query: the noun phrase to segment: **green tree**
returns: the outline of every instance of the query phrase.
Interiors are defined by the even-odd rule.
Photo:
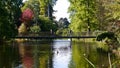
[[[13,0],[5,1],[7,0],[3,0],[1,1],[0,2],[0,39],[4,39],[8,38],[12,36],[15,36],[17,34],[17,30],[15,24],[19,22],[19,18],[21,13],[21,9],[20,8],[22,4],[22,0],[19,0],[15,1],[17,0]]]
[[[21,9],[23,10],[27,8],[29,8],[33,10],[34,10],[35,15],[39,15],[37,17],[40,15],[46,16],[49,17],[49,16],[52,17],[53,9],[53,7],[56,2],[56,0],[29,0],[24,3],[24,7]]]
[[[33,23],[34,21],[33,25],[36,24],[34,25],[39,25],[42,32],[43,31],[50,31],[50,29],[52,29],[56,30],[55,24],[54,24],[52,20],[53,6],[55,4],[56,0],[29,0],[25,2],[23,8],[22,6],[22,10],[26,10],[24,9],[29,8],[32,10],[33,10],[34,14],[34,16]]]
[[[22,11],[27,10],[25,9],[30,8],[34,13],[34,18],[35,22],[39,17],[40,13],[40,5],[39,0],[29,0],[25,2],[23,8],[22,6]]]
[[[120,7],[120,1],[118,0],[97,0],[97,9],[96,7],[97,11],[97,18],[99,22],[99,26],[100,30],[104,30],[108,31],[109,29],[112,30],[109,28],[112,28],[118,19],[119,21],[120,19],[120,15],[119,17],[120,13],[119,11],[120,11],[119,5]]]
[[[52,29],[54,31],[58,30],[57,29],[57,25],[51,20],[47,17],[41,16],[40,17],[40,21],[39,19],[41,30],[42,31],[50,31]]]
[[[70,4],[69,11],[68,11],[70,14],[71,23],[70,28],[74,31],[76,32],[81,31],[85,31],[90,30],[88,31],[93,30],[94,30],[98,28],[98,22],[96,18],[97,18],[96,15],[96,0],[89,0],[91,1],[87,0],[69,0]]]
[[[119,17],[120,13],[119,11],[120,11],[119,5],[120,7],[120,1],[118,0],[97,0],[97,11],[98,9],[97,14],[97,18],[99,22],[100,31],[101,30],[112,32],[116,34],[118,38],[119,37],[120,39],[120,23],[119,25],[120,21],[120,15]]]

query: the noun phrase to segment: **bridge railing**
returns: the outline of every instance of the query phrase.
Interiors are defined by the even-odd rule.
[[[54,33],[49,32],[45,32],[33,33],[28,33],[23,35],[21,34],[17,36],[96,36],[101,33],[103,32],[98,31],[100,32],[95,31],[97,32],[93,31],[95,32],[88,32],[90,33],[86,32],[70,32],[72,33],[68,32],[64,34],[61,34],[59,35],[54,32]]]
[[[55,33],[47,32],[43,32],[35,33],[29,32],[26,34],[18,34],[18,36],[56,36],[56,34]]]
[[[69,33],[69,32],[66,34],[61,35],[63,36],[96,36],[100,34],[101,33],[103,32],[99,32],[95,31],[97,32],[88,32],[90,33],[86,32],[75,32]]]

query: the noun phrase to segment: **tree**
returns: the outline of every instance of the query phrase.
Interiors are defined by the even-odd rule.
[[[101,26],[100,30],[104,30],[108,32],[103,33],[99,35],[98,34],[97,40],[100,41],[104,40],[107,45],[109,46],[109,50],[113,52],[116,52],[114,51],[118,52],[119,51],[119,47],[120,43],[119,45],[120,39],[120,24],[119,26],[120,22],[119,19],[120,21],[120,15],[119,17],[120,13],[119,11],[120,11],[119,5],[120,7],[120,1],[118,0],[97,0],[98,6],[98,13],[97,11],[98,15],[97,13],[98,20],[100,24],[100,28]]]
[[[28,9],[24,10],[22,14],[20,19],[21,19],[22,22],[28,22],[32,20],[34,15],[33,11],[31,9],[27,8]]]
[[[120,19],[120,15],[119,17],[120,13],[119,10],[120,12],[120,8],[117,6],[120,6],[119,2],[120,2],[119,0],[97,0],[97,9],[96,7],[97,11],[97,18],[99,22],[99,26],[100,30],[104,30],[108,31],[109,29],[112,30],[110,28],[114,26],[115,22]]]
[[[67,28],[69,26],[69,22],[67,18],[61,18],[60,17],[59,22],[57,22],[58,27],[61,28]]]
[[[27,33],[27,29],[30,24],[30,22],[33,18],[34,15],[32,10],[28,8],[27,9],[23,11],[20,19],[22,23],[19,28],[19,30],[18,28],[19,34],[23,34],[23,35]]]
[[[17,30],[16,27],[18,26],[16,26],[19,21],[19,18],[21,13],[21,9],[20,8],[22,4],[22,0],[13,0],[5,1],[7,0],[3,0],[1,1],[0,2],[0,12],[1,10],[0,17],[0,40],[3,39],[9,38],[9,37],[14,36],[17,34]]]
[[[53,19],[52,15],[53,11],[53,5],[55,4],[56,0],[29,0],[25,2],[23,7],[22,8],[23,12],[26,8],[29,8],[33,11],[34,15],[33,23],[34,22],[32,25],[34,25],[30,28],[34,27],[35,24],[35,26],[38,25],[40,27],[41,31],[50,31],[50,29],[56,30],[55,24],[54,24],[52,20],[53,20],[52,17]]]
[[[120,29],[119,31],[120,27],[119,25],[120,23],[119,19],[120,21],[120,15],[119,17],[120,13],[119,11],[120,11],[119,5],[120,7],[120,1],[118,0],[97,0],[97,11],[98,9],[97,14],[97,18],[100,24],[99,23],[100,29],[101,30],[112,32],[116,34],[118,38],[120,34]]]
[[[23,11],[25,8],[29,8],[33,10],[34,10],[35,14],[37,15],[41,15],[46,16],[51,18],[52,16],[53,11],[53,7],[56,2],[56,0],[29,0],[24,3],[25,4],[23,8],[22,7]],[[37,12],[37,13],[36,14],[36,12]]]
[[[57,29],[57,27],[55,23],[47,17],[41,16],[40,17],[40,21],[39,19],[41,30],[41,31],[45,32],[43,31],[50,31],[52,29],[54,31],[58,30]]]
[[[40,5],[39,0],[29,0],[25,2],[23,8],[22,6],[22,11],[27,10],[25,9],[29,8],[33,11],[34,15],[34,20],[37,24],[38,17],[39,19],[40,11]]]
[[[78,32],[79,31],[83,31],[92,30],[92,31],[98,28],[98,21],[95,19],[97,18],[96,15],[96,6],[95,8],[96,4],[96,0],[89,0],[91,1],[87,0],[82,1],[84,0],[69,0],[70,4],[70,6],[68,11],[70,14],[71,23],[70,27],[73,31]]]

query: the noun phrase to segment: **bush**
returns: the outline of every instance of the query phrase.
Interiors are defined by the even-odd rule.
[[[39,33],[41,30],[39,26],[35,24],[35,26],[34,24],[31,28],[30,26],[30,32],[35,33]]]
[[[19,34],[26,34],[27,32],[27,28],[25,24],[23,23],[22,23],[19,28],[19,30],[18,28]]]
[[[55,25],[54,22],[47,17],[41,16],[39,17],[40,19],[39,23],[40,22],[41,31],[50,31],[52,29],[54,31],[58,30],[57,29],[56,23]]]
[[[1,16],[0,21],[0,40],[6,39],[5,40],[10,38],[11,37],[15,36],[16,34],[17,36],[17,28],[16,30],[14,24],[10,24],[10,22],[6,19],[8,18],[2,18]]]
[[[69,32],[69,29],[67,28],[63,28],[65,29],[61,29],[57,30],[56,34],[59,35],[68,36]]]
[[[116,40],[117,39],[114,33],[112,32],[105,32],[97,36],[97,41],[101,41],[105,39],[106,38],[111,39],[115,39]]]
[[[115,33],[111,32],[105,32],[97,36],[97,41],[104,41],[109,47],[110,52],[111,51],[118,48],[119,47],[119,43]]]

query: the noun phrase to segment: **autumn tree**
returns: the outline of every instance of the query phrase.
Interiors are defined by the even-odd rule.
[[[35,15],[39,15],[37,16],[41,15],[47,17],[52,18],[53,8],[53,7],[57,0],[29,0],[25,2],[23,7],[22,10],[27,9],[25,8],[30,8],[34,11]]]
[[[52,22],[53,18],[52,20],[53,16],[52,17],[53,9],[53,5],[55,4],[56,0],[29,0],[25,2],[23,7],[22,8],[23,12],[26,8],[30,8],[33,12],[34,14],[33,21],[32,19],[33,24],[31,26],[32,30],[30,31],[33,32],[34,25],[38,27],[39,26],[41,31],[50,31],[50,29],[54,29],[54,25],[55,27],[53,20]],[[35,31],[40,31],[38,30],[37,30]]]
[[[27,9],[23,11],[20,19],[22,23],[18,30],[19,32],[19,34],[24,34],[22,35],[26,34],[27,30],[27,28],[30,28],[28,27],[30,22],[33,18],[34,15],[32,10],[28,8]]]

